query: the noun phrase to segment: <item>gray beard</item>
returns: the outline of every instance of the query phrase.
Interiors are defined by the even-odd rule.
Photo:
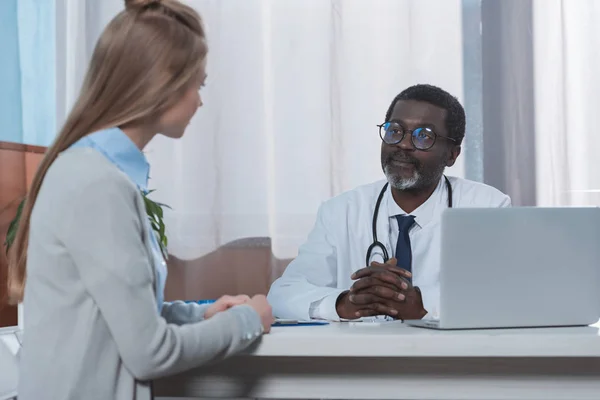
[[[386,166],[384,169],[385,177],[386,175],[387,180],[392,188],[403,191],[404,190],[412,189],[420,182],[421,176],[418,171],[415,170],[413,176],[409,178],[404,178],[394,175],[388,171],[390,169]]]
[[[445,165],[441,163],[438,168],[425,175],[416,170],[411,177],[405,178],[394,175],[389,171],[388,166],[384,167],[384,173],[391,187],[397,190],[403,191],[408,190],[417,190],[432,186],[437,183],[438,183],[445,169]]]

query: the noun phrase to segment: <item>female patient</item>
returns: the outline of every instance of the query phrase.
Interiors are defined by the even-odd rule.
[[[35,177],[24,208],[17,237],[11,249],[9,288],[12,301],[25,301],[24,340],[21,356],[19,399],[149,399],[152,395],[149,380],[195,367],[240,351],[269,329],[272,322],[271,310],[264,297],[224,297],[208,308],[196,304],[162,303],[166,269],[157,240],[148,222],[141,191],[146,190],[149,168],[141,149],[158,133],[173,138],[180,138],[201,102],[199,91],[205,79],[207,47],[201,19],[193,9],[174,0],[127,0],[125,10],[112,20],[98,41],[78,100],[56,140],[47,153]]]

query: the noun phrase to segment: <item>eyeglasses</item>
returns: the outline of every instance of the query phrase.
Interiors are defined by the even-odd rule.
[[[436,141],[437,137],[441,137],[456,143],[456,139],[444,136],[438,135],[431,129],[426,127],[421,127],[410,130],[406,129],[398,123],[394,122],[386,122],[378,126],[380,138],[385,144],[394,145],[400,143],[404,138],[407,131],[411,136],[411,142],[416,149],[424,151],[432,148]]]

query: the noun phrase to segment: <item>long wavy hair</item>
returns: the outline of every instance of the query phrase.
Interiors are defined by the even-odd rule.
[[[208,50],[202,20],[194,9],[176,0],[125,0],[126,8],[115,17],[104,30],[96,45],[80,94],[63,127],[54,142],[47,151],[38,169],[26,198],[15,239],[9,251],[8,290],[9,302],[15,304],[22,301],[26,278],[27,254],[31,213],[46,173],[58,155],[87,134],[106,128],[141,123],[160,115],[174,105],[197,77],[203,74],[204,62]]]

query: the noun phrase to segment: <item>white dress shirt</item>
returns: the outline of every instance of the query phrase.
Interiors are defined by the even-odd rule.
[[[340,320],[335,308],[337,297],[352,286],[353,281],[350,277],[355,271],[364,267],[367,248],[373,242],[372,231],[372,221],[376,200],[386,181],[378,181],[344,193],[329,200],[320,207],[315,225],[306,242],[300,247],[298,256],[288,267],[281,278],[274,282],[268,295],[275,316],[279,318]],[[443,177],[428,200],[410,214],[415,216],[415,223],[408,233],[411,240],[413,284],[421,289],[424,307],[428,312],[427,318],[437,318],[439,313],[440,224],[442,211],[448,207],[448,193]],[[453,208],[492,207],[507,207],[511,205],[510,198],[491,186],[455,177],[449,177],[453,194]],[[391,189],[388,188],[382,200],[377,221],[377,237],[385,246],[391,258],[394,254],[399,233],[396,215],[407,215],[393,199]],[[374,249],[370,261],[383,261],[381,250]]]

